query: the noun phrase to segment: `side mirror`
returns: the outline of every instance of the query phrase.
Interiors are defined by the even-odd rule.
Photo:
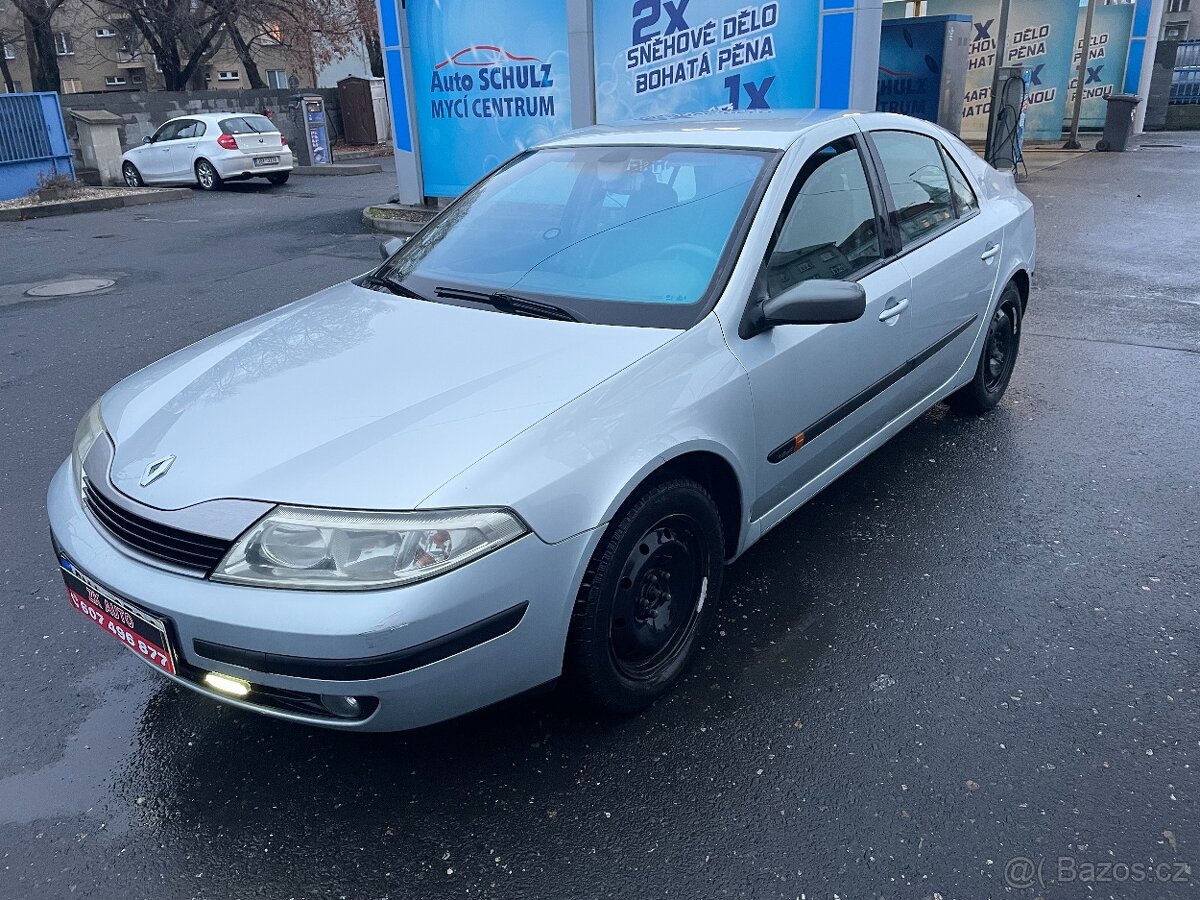
[[[401,249],[406,241],[400,238],[391,238],[381,243],[380,248],[380,252],[383,259],[387,260]]]
[[[799,283],[775,297],[750,307],[739,328],[739,335],[746,339],[780,325],[797,324],[819,325],[850,322],[859,319],[865,313],[866,293],[859,283],[828,279],[815,279]]]
[[[149,144],[153,143],[153,136],[144,136],[142,140],[142,144]]]

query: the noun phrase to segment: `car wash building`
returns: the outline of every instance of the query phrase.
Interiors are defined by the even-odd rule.
[[[1000,3],[1012,6],[1003,62],[1027,73],[1031,133],[1040,140],[1059,136],[1081,51],[1080,0],[738,0],[395,0],[380,0],[380,20],[401,203],[419,203],[428,197],[454,197],[521,149],[573,128],[639,118],[726,109],[751,110],[820,107],[874,109],[884,94],[884,108],[906,109],[943,124],[960,120],[964,137],[977,137],[986,126]],[[1164,0],[1138,0],[1132,4],[1104,5],[1105,38],[1092,33],[1085,96],[1088,122],[1102,113],[1104,91],[1148,88],[1147,43],[1158,30],[1151,14]],[[900,20],[929,27],[885,28],[885,16],[891,26]],[[928,51],[912,44],[918,39],[931,42]],[[924,101],[902,95],[924,91]]]

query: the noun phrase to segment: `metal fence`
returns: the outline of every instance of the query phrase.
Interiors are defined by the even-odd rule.
[[[1200,66],[1182,68],[1177,67],[1174,71],[1169,98],[1169,104],[1200,104]]]
[[[1178,44],[1175,66],[1184,68],[1200,66],[1200,40],[1183,41]]]
[[[74,168],[58,97],[55,92],[0,94],[0,199],[13,199],[35,188],[41,175],[63,174],[74,177]]]

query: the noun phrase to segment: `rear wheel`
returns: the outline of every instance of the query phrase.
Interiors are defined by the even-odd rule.
[[[200,159],[195,165],[195,170],[198,184],[202,190],[209,191],[214,191],[220,188],[223,182],[222,178],[212,163],[205,159]]]
[[[1016,285],[1010,281],[1005,287],[989,325],[973,381],[951,396],[951,404],[961,411],[971,413],[983,413],[991,410],[998,404],[1010,381],[1016,363],[1019,347],[1023,310],[1020,292]]]
[[[701,485],[688,479],[671,479],[648,490],[626,508],[609,529],[595,553],[577,599],[566,650],[565,672],[582,695],[594,705],[611,712],[630,713],[645,708],[679,681],[715,616],[722,579],[724,546],[721,521],[712,498]]]
[[[275,185],[280,185],[285,184],[289,180],[290,172],[280,172],[267,175],[266,177],[270,184]]]
[[[139,187],[144,186],[144,182],[136,166],[130,162],[125,162],[122,167],[122,171],[123,179],[128,186],[133,187]]]

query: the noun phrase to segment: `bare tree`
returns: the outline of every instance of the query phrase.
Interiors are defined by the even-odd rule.
[[[199,74],[221,36],[227,15],[238,0],[117,0],[90,0],[96,12],[119,19],[121,32],[125,38],[124,51],[132,54],[144,47],[154,55],[167,91],[187,90],[191,81]]]
[[[25,45],[33,91],[58,91],[60,87],[60,75],[53,23],[54,16],[65,0],[13,0],[15,6],[22,16]],[[11,82],[10,77],[6,76],[6,82]]]

